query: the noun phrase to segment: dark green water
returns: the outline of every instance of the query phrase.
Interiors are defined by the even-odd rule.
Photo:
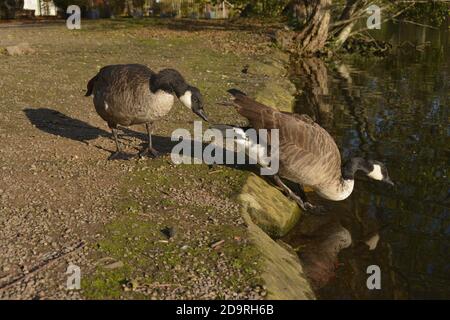
[[[337,142],[344,160],[356,156],[379,160],[385,163],[396,186],[392,188],[359,175],[353,195],[343,202],[331,203],[312,196],[312,202],[323,204],[330,213],[327,217],[306,217],[284,240],[299,249],[307,274],[312,278],[318,298],[339,299],[423,299],[433,298],[450,299],[450,196],[449,192],[450,138],[449,112],[450,106],[450,30],[434,30],[411,26],[397,26],[391,25],[373,35],[389,41],[397,47],[392,55],[383,58],[367,57],[346,58],[309,78],[299,73],[297,81],[305,91],[298,99],[297,112],[308,113],[330,132]],[[369,265],[378,265],[381,271],[381,290],[369,290],[366,285],[367,276],[366,270]],[[326,81],[321,80],[324,71]],[[373,247],[370,251],[366,241]]]

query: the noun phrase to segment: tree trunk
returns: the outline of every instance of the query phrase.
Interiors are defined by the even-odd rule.
[[[305,21],[299,21],[300,29],[297,33],[294,40],[297,53],[302,56],[311,56],[320,52],[324,47],[328,37],[328,31],[331,17],[330,10],[332,0],[295,0],[293,4],[296,8],[301,8],[302,12],[306,11],[306,17]],[[297,16],[297,20],[304,15],[300,14]]]
[[[360,15],[364,7],[369,2],[365,0],[347,0],[346,5],[339,19],[337,26],[333,27],[331,33],[333,35],[335,46],[340,47],[345,42],[350,35],[357,20],[353,18]]]
[[[133,14],[134,8],[133,1],[131,0],[126,0],[123,14],[126,16],[132,16]]]

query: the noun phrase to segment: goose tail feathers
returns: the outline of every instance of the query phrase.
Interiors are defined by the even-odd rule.
[[[87,86],[87,90],[85,94],[85,97],[88,97],[92,95],[93,93],[94,85],[97,79],[97,75],[91,79],[88,83]]]

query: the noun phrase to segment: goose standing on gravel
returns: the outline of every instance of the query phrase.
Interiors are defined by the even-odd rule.
[[[188,84],[180,73],[173,69],[165,69],[156,74],[146,66],[137,64],[129,64],[125,65],[111,65],[103,67],[96,76],[88,82],[86,96],[93,96],[93,100],[96,111],[112,130],[117,150],[109,159],[115,158],[120,154],[121,150],[117,134],[117,125],[127,126],[145,123],[148,135],[148,146],[140,155],[150,154],[157,157],[158,153],[153,147],[151,136],[153,122],[168,114],[174,103],[174,94],[187,107],[204,120],[209,121],[203,110],[203,99],[199,90]]]
[[[368,177],[394,185],[390,179],[385,165],[381,162],[359,158],[353,158],[343,167],[341,167],[341,158],[339,150],[334,140],[327,131],[317,124],[309,116],[281,112],[253,100],[240,91],[235,89],[228,90],[235,98],[233,103],[239,114],[247,118],[254,129],[279,129],[279,169],[278,174],[274,175],[274,181],[304,210],[311,209],[315,207],[307,202],[303,189],[307,185],[322,197],[329,200],[338,201],[346,199],[353,192],[355,173],[362,170]],[[300,189],[299,195],[295,194],[280,178],[288,180],[299,185]],[[253,147],[251,140],[245,138],[240,141],[247,148]],[[237,134],[244,132],[239,128],[234,128]]]

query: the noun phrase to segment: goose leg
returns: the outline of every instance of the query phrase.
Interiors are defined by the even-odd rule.
[[[287,196],[296,201],[300,208],[306,211],[309,209],[305,204],[301,198],[297,195],[284,183],[283,182],[278,175],[274,175],[274,180],[277,185],[286,192]]]
[[[324,207],[314,205],[309,202],[306,194],[304,190],[304,188],[301,184],[297,184],[298,188],[298,194],[302,200],[305,206],[308,210],[313,211],[317,213],[321,213],[324,212]]]
[[[309,202],[303,187],[302,185],[298,184],[298,194],[300,198],[301,198],[305,206],[310,210],[312,210],[318,208],[318,207],[313,205]]]
[[[281,188],[286,192],[287,196],[296,201],[300,208],[304,211],[310,213],[319,215],[323,215],[324,211],[322,207],[313,205],[307,201],[306,195],[304,191],[302,186],[298,185],[299,189],[300,189],[299,192],[300,196],[295,193],[282,181],[278,175],[274,175],[274,179],[277,185]]]
[[[150,154],[151,156],[156,157],[159,155],[159,152],[155,149],[152,147],[152,134],[151,136],[152,130],[152,123],[147,123],[146,126],[146,128],[148,136],[148,145],[139,155],[142,157]]]
[[[308,200],[306,194],[302,185],[301,184],[297,184],[298,188],[298,194],[300,197],[304,202],[308,202]]]
[[[117,127],[116,125],[108,124],[111,129],[114,139],[116,146],[116,152],[111,155],[108,159],[111,160],[113,160],[119,157],[122,151],[118,139]]]

